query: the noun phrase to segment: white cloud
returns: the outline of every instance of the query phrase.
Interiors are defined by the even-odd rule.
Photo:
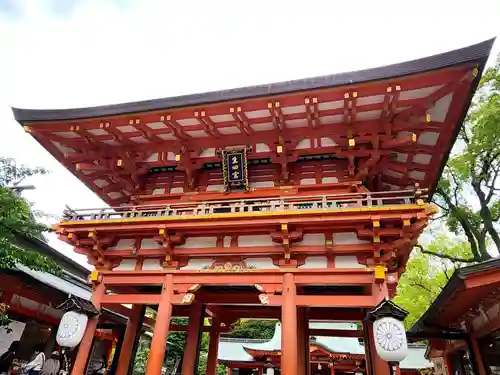
[[[154,98],[293,79],[372,67],[406,60],[465,46],[498,35],[500,30],[497,16],[500,12],[500,3],[496,1],[451,1],[421,1],[417,2],[389,1],[232,1],[123,1],[77,0],[74,5],[55,12],[51,1],[23,0],[16,12],[0,13],[0,118],[3,132],[0,138],[0,154],[13,156],[21,162],[45,166],[54,171],[50,176],[36,179],[37,190],[28,194],[38,208],[59,215],[66,203],[73,207],[97,206],[102,204],[88,189],[62,167],[13,121],[10,105],[28,108],[56,108],[88,106]],[[59,248],[64,247],[54,241],[50,243]]]

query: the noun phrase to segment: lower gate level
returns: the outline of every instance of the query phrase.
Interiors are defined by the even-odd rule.
[[[167,335],[173,328],[169,322],[173,316],[188,317],[187,338],[182,367],[182,375],[195,375],[201,330],[209,330],[210,340],[206,374],[216,375],[217,353],[220,334],[239,318],[280,319],[282,324],[280,373],[284,375],[305,375],[310,373],[309,356],[309,337],[319,332],[309,332],[309,320],[362,322],[360,333],[365,339],[366,360],[362,364],[361,372],[368,374],[386,375],[399,368],[390,368],[388,363],[380,359],[375,351],[371,323],[365,319],[367,313],[382,301],[392,296],[396,280],[388,283],[384,268],[334,269],[313,269],[283,268],[272,270],[243,269],[237,265],[226,264],[225,267],[207,270],[109,271],[94,272],[91,277],[94,285],[92,301],[97,308],[127,304],[132,305],[118,362],[117,375],[127,375],[138,330],[143,324],[143,306],[157,308],[157,313],[146,373],[150,375],[160,374],[164,362]],[[72,375],[80,375],[84,373],[99,319],[95,318],[89,321],[72,371]],[[342,336],[343,332],[322,332],[323,335]],[[212,326],[204,327],[203,323],[208,316]]]

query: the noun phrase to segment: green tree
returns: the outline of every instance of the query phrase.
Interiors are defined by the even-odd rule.
[[[32,269],[37,270],[55,273],[59,273],[59,268],[53,261],[34,251],[27,250],[19,246],[17,240],[20,237],[31,238],[41,238],[43,232],[49,230],[46,226],[36,222],[29,205],[16,191],[16,187],[24,178],[34,175],[48,173],[44,168],[31,168],[24,166],[18,166],[13,159],[0,157],[0,269],[10,269],[15,267],[16,263],[20,263]],[[0,316],[0,326],[5,326],[9,321],[7,314]]]
[[[498,224],[500,217],[500,76],[500,54],[495,65],[486,70],[480,81],[478,92],[475,96],[468,115],[460,130],[457,142],[443,172],[434,197],[434,201],[441,209],[447,227],[452,233],[465,237],[469,244],[472,255],[468,258],[456,258],[451,260],[472,263],[486,260],[492,258],[487,249],[489,241],[500,253],[500,237],[498,229]],[[451,259],[449,254],[441,254],[439,256]],[[429,253],[427,249],[421,249],[425,253]]]
[[[132,373],[134,375],[144,375],[146,372],[146,368],[150,350],[151,340],[148,336],[143,335],[140,339],[134,361]]]
[[[15,186],[26,177],[38,174],[44,174],[48,172],[45,169],[39,168],[32,169],[24,166],[17,166],[14,160],[9,158],[0,158],[0,268],[10,268],[14,267],[16,263],[21,263],[30,268],[43,271],[54,272],[58,269],[54,262],[34,251],[29,251],[18,246],[16,239],[17,235],[31,238],[35,237],[40,238],[43,232],[49,230],[46,226],[36,222],[29,205],[15,190]]]
[[[467,264],[468,263],[452,261],[447,258],[423,254],[419,249],[415,249],[407,265],[405,272],[401,278],[398,285],[398,293],[394,300],[396,303],[409,312],[409,314],[405,321],[405,327],[410,328],[429,307],[444,287],[455,270]],[[472,256],[468,241],[457,241],[443,235],[438,235],[428,248],[428,251],[440,255],[445,255],[450,258],[463,259],[468,259]]]
[[[225,335],[227,337],[239,338],[262,339],[270,339],[273,337],[275,326],[277,322],[272,320],[253,320],[241,319],[233,324],[232,328],[232,332]]]

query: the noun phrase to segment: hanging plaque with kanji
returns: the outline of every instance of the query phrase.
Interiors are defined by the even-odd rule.
[[[240,150],[222,151],[222,165],[223,169],[224,183],[226,191],[230,191],[233,187],[243,187],[247,192],[248,188],[247,156],[247,149]]]

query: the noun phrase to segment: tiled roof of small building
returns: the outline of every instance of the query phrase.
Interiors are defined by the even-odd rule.
[[[268,352],[281,350],[281,323],[277,322],[274,334],[271,340],[255,340],[249,339],[227,338],[222,337],[219,344],[219,350],[218,359],[222,361],[247,362],[253,362],[254,358],[244,349],[259,350]],[[336,353],[351,354],[365,354],[365,350],[364,346],[357,338],[347,337],[337,337],[315,336],[315,342],[332,352]],[[425,357],[426,346],[409,344],[408,356],[399,366],[403,369],[420,369],[434,367]],[[310,322],[310,328],[319,329],[330,329],[353,330],[357,329],[356,325],[352,323],[324,322]]]

